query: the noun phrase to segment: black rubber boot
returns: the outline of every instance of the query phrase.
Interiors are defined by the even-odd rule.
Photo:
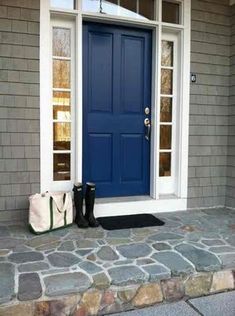
[[[93,183],[86,183],[86,189],[85,200],[86,208],[85,217],[86,219],[89,223],[90,227],[97,227],[99,226],[99,222],[95,219],[94,215],[94,211],[95,193],[95,184]]]
[[[83,228],[88,228],[89,226],[89,225],[83,214],[83,185],[80,183],[76,183],[73,188],[74,194],[74,200],[76,212],[75,221],[78,227]]]

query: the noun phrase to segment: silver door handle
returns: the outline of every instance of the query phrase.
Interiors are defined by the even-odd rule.
[[[145,128],[146,128],[145,134],[145,138],[148,142],[150,139],[151,125],[150,121],[147,117],[144,121]]]

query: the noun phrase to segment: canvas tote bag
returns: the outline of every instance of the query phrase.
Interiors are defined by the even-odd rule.
[[[29,197],[30,206],[29,213],[29,223],[31,231],[35,233],[35,234],[39,234],[55,230],[56,229],[69,226],[73,223],[73,210],[72,197],[70,192],[47,192],[42,194],[36,194]]]

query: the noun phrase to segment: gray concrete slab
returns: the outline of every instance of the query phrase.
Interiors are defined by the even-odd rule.
[[[189,301],[202,315],[207,316],[235,316],[235,291],[231,291],[233,292],[222,293],[205,297],[204,297],[193,299]]]
[[[182,301],[181,302],[169,304],[161,305],[143,309],[127,312],[115,314],[112,315],[114,316],[196,316],[201,315],[192,309],[186,302]]]

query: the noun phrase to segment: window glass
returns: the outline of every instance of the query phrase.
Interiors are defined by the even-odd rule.
[[[70,172],[70,164],[71,166],[70,158],[71,160],[70,154],[64,153],[66,154],[57,153],[53,155],[54,160],[53,167],[54,181],[65,181],[70,180],[71,177]]]
[[[171,153],[160,153],[160,161],[159,172],[159,176],[162,177],[171,176]]]
[[[75,9],[74,0],[50,0],[51,7],[59,8],[68,9]]]
[[[163,1],[162,4],[162,21],[165,22],[169,23],[180,24],[180,3],[176,3],[168,1]]]
[[[122,16],[130,18],[138,19],[153,20],[155,19],[155,4],[156,0],[100,0],[83,0],[82,5],[82,10],[85,12],[90,12],[103,13],[113,15]]]
[[[70,31],[69,29],[59,28],[53,28],[53,56],[68,57],[72,56],[71,55]]]
[[[169,69],[162,69],[161,72],[161,94],[172,94],[172,85],[173,75],[173,71]]]
[[[70,150],[71,132],[71,125],[72,124],[63,122],[61,123],[55,123],[53,124],[54,140],[54,150]]]
[[[171,131],[172,133],[171,125],[161,125],[160,128],[160,149],[171,149]]]
[[[120,7],[121,7],[133,12],[137,12],[137,1],[129,0],[120,0]]]
[[[60,92],[54,91],[53,94],[53,119],[56,120],[62,120],[64,121],[71,120],[71,107],[70,96],[70,92]]]
[[[163,122],[171,122],[172,120],[172,98],[170,97],[161,97],[161,101],[160,116],[160,121]]]
[[[53,160],[54,158],[53,167],[53,181],[63,181],[70,180],[71,163],[71,29],[53,27],[52,36],[53,55],[52,59],[53,75],[52,85],[53,91],[52,103],[53,119]]]
[[[139,14],[144,17],[150,20],[155,20],[155,2],[157,1],[151,0],[139,0]]]
[[[70,61],[69,61],[54,59],[53,62],[53,88],[62,88],[66,89],[70,88]]]
[[[161,65],[163,66],[172,67],[173,65],[173,44],[175,43],[168,41],[162,41],[162,50]]]

